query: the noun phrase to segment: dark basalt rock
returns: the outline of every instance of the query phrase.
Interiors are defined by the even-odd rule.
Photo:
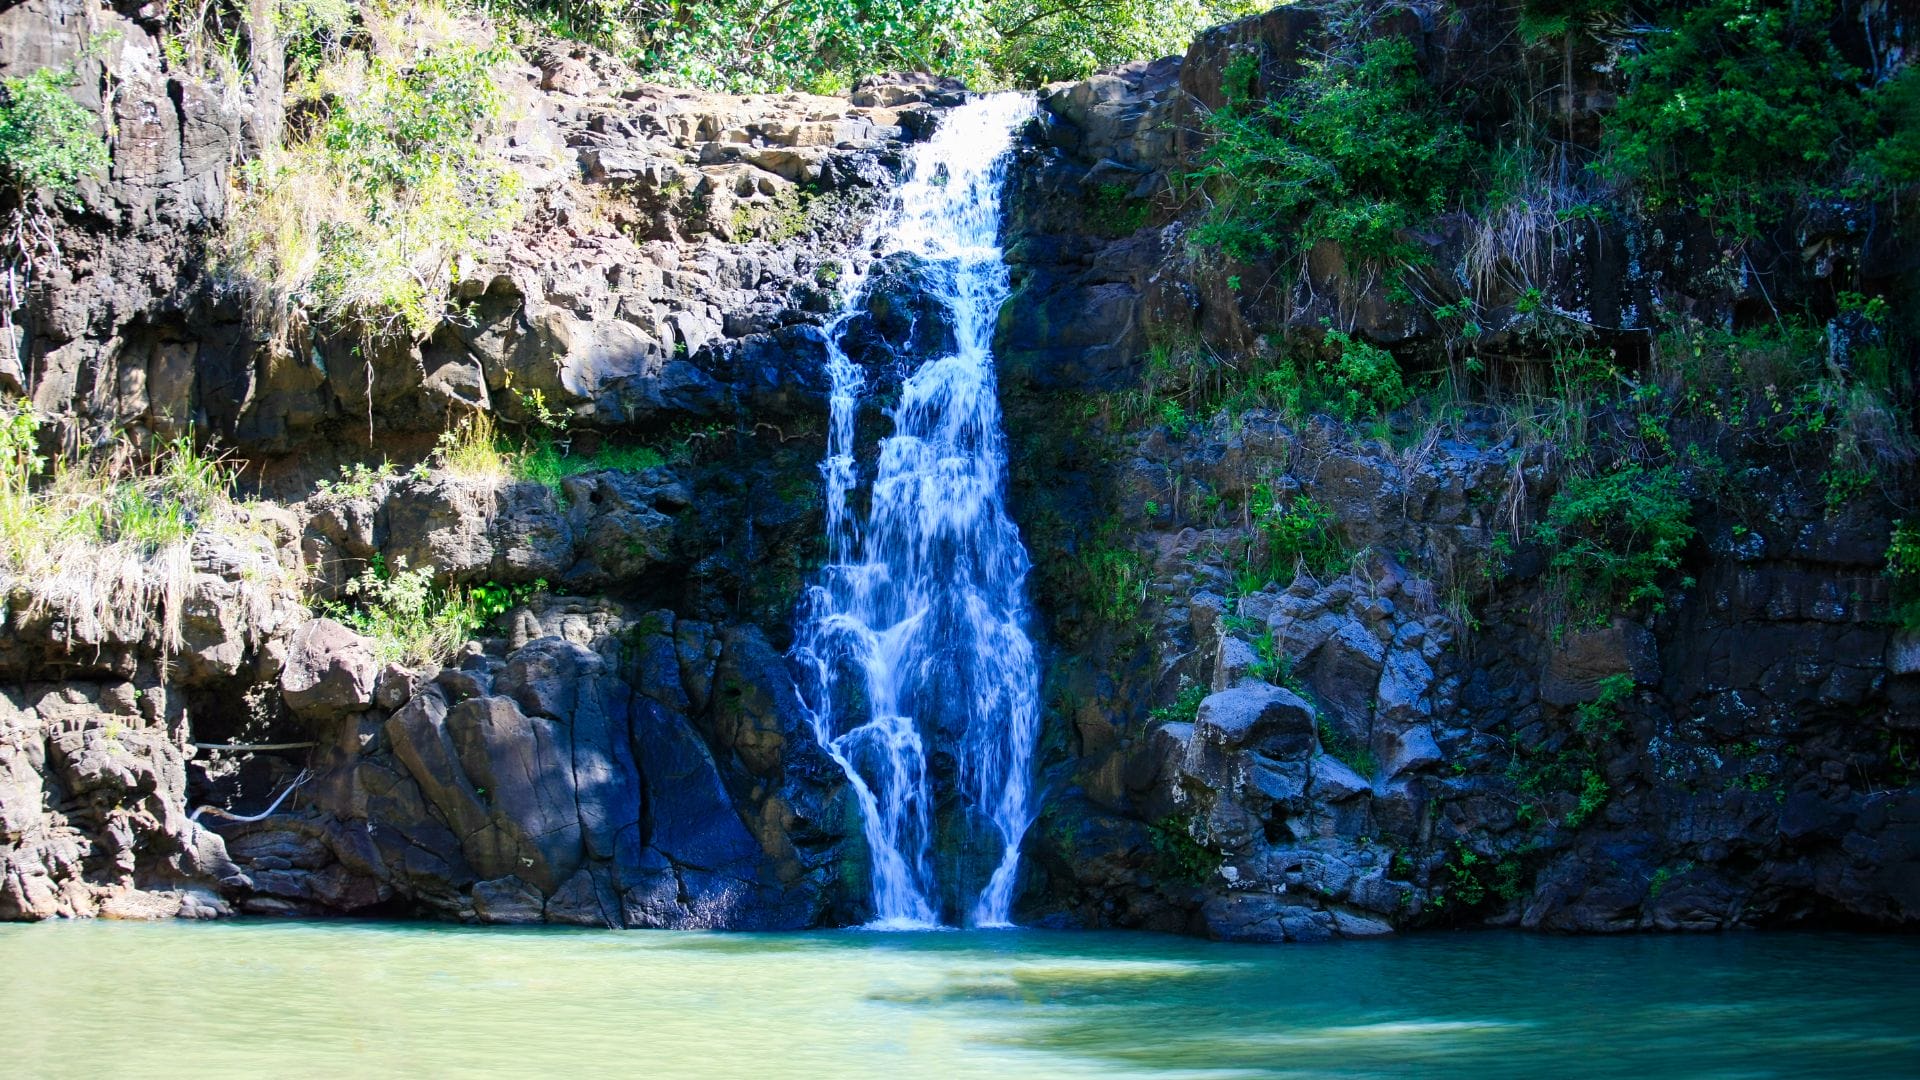
[[[246,456],[264,494],[305,498],[295,512],[251,509],[259,543],[195,542],[178,648],[144,617],[124,626],[18,581],[0,595],[0,917],[360,912],[597,926],[783,928],[854,922],[868,914],[858,804],[813,735],[783,651],[801,582],[822,557],[818,482],[830,319],[868,211],[893,180],[905,142],[929,135],[965,88],[915,75],[864,79],[849,99],[728,97],[646,86],[610,96],[607,71],[574,59],[528,72],[529,124],[564,153],[529,167],[536,215],[456,286],[460,314],[420,341],[370,341],[295,317],[268,326],[203,257],[226,220],[228,176],[282,116],[276,54],[262,49],[238,95],[166,71],[151,24],[103,9],[76,20],[50,0],[0,9],[0,75],[74,62],[89,108],[103,83],[83,35],[115,28],[114,163],[60,226],[64,263],[36,283],[0,356],[0,385],[90,429],[217,436]],[[1015,287],[996,334],[1016,517],[1027,532],[1049,672],[1039,819],[1029,835],[1019,917],[1043,925],[1136,927],[1274,942],[1362,936],[1446,922],[1599,932],[1827,923],[1905,928],[1920,920],[1920,798],[1900,750],[1920,728],[1920,644],[1886,625],[1888,508],[1872,502],[1832,515],[1803,462],[1759,455],[1764,513],[1700,503],[1684,588],[1664,615],[1557,633],[1539,551],[1491,552],[1563,479],[1559,454],[1510,444],[1490,426],[1396,450],[1324,419],[1291,425],[1266,412],[1136,425],[1104,444],[1081,420],[1095,394],[1135,390],[1155,343],[1197,341],[1230,358],[1327,319],[1361,339],[1416,351],[1439,347],[1432,319],[1323,244],[1293,266],[1235,262],[1195,246],[1187,174],[1229,62],[1254,57],[1257,94],[1283,89],[1323,31],[1323,8],[1295,4],[1203,33],[1187,54],[1044,89],[1009,182],[1004,241]],[[1656,283],[1707,315],[1759,302],[1722,279],[1714,238],[1681,216],[1564,224],[1540,285],[1553,305],[1607,328],[1625,357],[1644,351]],[[356,635],[257,586],[299,563],[332,599],[377,556],[455,585],[549,583],[440,668],[382,667]],[[611,440],[672,447],[671,466],[569,476],[558,489],[395,471],[307,499],[340,462],[425,462],[451,411],[489,410],[506,433],[534,430],[533,394],[570,417],[577,453]],[[953,333],[925,294],[943,268],[894,259],[879,265],[846,341],[883,400],[911,358],[950,351]],[[1248,591],[1223,556],[1261,542],[1241,512],[1258,482],[1315,497],[1359,562]],[[1516,62],[1476,5],[1456,19],[1400,13],[1373,30],[1409,37],[1434,71]],[[1141,626],[1104,629],[1069,587],[1096,538],[1141,554]],[[1870,277],[1905,273],[1917,257],[1835,200],[1807,215],[1798,246],[1818,261],[1846,249]],[[1595,145],[1608,76],[1578,63],[1555,122],[1576,145]],[[1484,344],[1524,356],[1535,331],[1514,295],[1488,304]],[[1583,810],[1578,783],[1528,786],[1528,770],[1576,751],[1607,794]],[[1633,684],[1606,739],[1580,743],[1579,710],[1622,674]],[[1788,246],[1754,257],[1794,289],[1827,273]],[[1472,238],[1460,216],[1413,239],[1448,263]],[[1845,366],[1877,331],[1838,320],[1832,363]],[[196,804],[258,814],[309,773],[264,821],[186,815]],[[1186,690],[1201,703],[1192,719],[1153,715]],[[184,752],[196,740],[292,749]]]

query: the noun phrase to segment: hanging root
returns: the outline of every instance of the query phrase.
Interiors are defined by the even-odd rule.
[[[273,802],[266,810],[258,814],[247,816],[237,815],[218,807],[206,805],[196,808],[190,815],[190,820],[197,822],[202,813],[211,813],[233,822],[246,823],[257,822],[272,816],[295,789],[312,778],[311,770],[303,769],[282,793]]]

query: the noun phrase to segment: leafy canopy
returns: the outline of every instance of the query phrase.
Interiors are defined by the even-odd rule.
[[[1736,236],[1749,236],[1778,222],[1783,209],[1800,195],[1830,193],[1864,194],[1874,183],[1908,183],[1920,174],[1920,145],[1908,122],[1920,117],[1920,92],[1910,71],[1874,88],[1843,59],[1833,37],[1836,14],[1831,0],[1801,0],[1791,5],[1765,0],[1706,0],[1665,11],[1622,66],[1629,88],[1605,123],[1606,168],[1616,176],[1638,182],[1656,206],[1680,201],[1697,206],[1711,222]]]
[[[635,61],[655,76],[706,88],[748,92],[800,88],[826,92],[844,89],[861,75],[888,70],[922,70],[965,78],[978,88],[1011,84],[1028,85],[1084,76],[1097,68],[1184,51],[1197,30],[1265,8],[1259,0],[494,0],[497,11],[530,18],[557,32],[605,46]]]

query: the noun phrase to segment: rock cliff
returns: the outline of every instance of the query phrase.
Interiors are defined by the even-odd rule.
[[[1895,631],[1885,550],[1912,468],[1896,466],[1888,490],[1836,505],[1792,449],[1755,432],[1721,446],[1745,471],[1730,489],[1688,491],[1700,508],[1679,594],[1662,614],[1591,619],[1566,609],[1533,526],[1570,477],[1568,441],[1532,438],[1498,413],[1469,408],[1454,425],[1348,424],[1254,409],[1192,414],[1179,405],[1205,388],[1165,373],[1169,353],[1201,351],[1243,368],[1278,335],[1330,327],[1413,356],[1441,357],[1450,337],[1426,305],[1323,244],[1297,263],[1233,259],[1193,237],[1208,208],[1193,186],[1204,113],[1224,105],[1223,73],[1238,56],[1277,94],[1329,32],[1329,8],[1299,4],[1204,33],[1187,55],[1042,90],[1045,112],[1015,183],[1009,241],[1016,285],[999,334],[1016,462],[1016,508],[1033,548],[1051,628],[1052,798],[1035,840],[1031,908],[1069,925],[1144,926],[1252,940],[1311,940],[1456,921],[1560,930],[1705,929],[1818,921],[1863,925],[1910,925],[1920,902],[1920,804],[1904,749],[1920,716],[1910,634]],[[1624,358],[1654,347],[1663,306],[1719,319],[1817,278],[1818,244],[1731,289],[1699,224],[1618,217],[1561,228],[1531,298],[1515,283],[1478,295],[1482,353],[1535,364],[1554,354],[1526,325],[1530,298]],[[1454,18],[1379,22],[1372,32],[1408,37],[1430,78],[1463,63],[1522,64],[1502,13],[1462,4]],[[1273,505],[1306,499],[1338,553],[1245,580],[1247,564],[1272,546]],[[1459,213],[1415,240],[1466,283],[1472,219]],[[1865,277],[1898,274],[1900,261],[1856,235],[1849,256]],[[1609,102],[1604,74],[1581,73],[1580,101]],[[1088,576],[1084,565],[1118,552],[1127,573]],[[1685,236],[1660,249],[1659,228]]]
[[[261,302],[212,258],[233,175],[288,115],[277,61],[219,85],[170,65],[151,13],[75,0],[31,0],[0,10],[0,75],[71,64],[80,101],[114,122],[111,172],[85,184],[0,350],[0,381],[82,442],[110,432],[215,438],[247,465],[236,527],[201,534],[165,580],[130,576],[100,605],[96,577],[0,581],[0,917],[365,913],[632,927],[796,928],[865,919],[865,859],[855,798],[815,743],[784,655],[801,580],[822,558],[818,471],[826,406],[823,326],[906,145],[931,130],[963,91],[932,78],[872,78],[846,96],[722,96],[636,84],[585,49],[530,49],[511,89],[518,119],[499,139],[532,196],[527,221],[457,276],[454,315],[421,340],[368,340]],[[1885,551],[1912,469],[1902,463],[1884,491],[1833,506],[1813,466],[1755,432],[1729,439],[1740,493],[1698,488],[1682,586],[1663,612],[1571,619],[1532,527],[1572,476],[1566,446],[1480,410],[1444,427],[1391,416],[1370,425],[1262,408],[1166,414],[1168,356],[1201,352],[1250,365],[1277,335],[1330,329],[1432,361],[1449,350],[1440,320],[1335,248],[1316,247],[1296,267],[1230,258],[1195,238],[1207,201],[1189,182],[1237,57],[1275,94],[1328,27],[1320,5],[1299,5],[1207,32],[1187,54],[1043,89],[1011,181],[1005,241],[1016,282],[998,336],[1017,519],[1034,557],[1047,683],[1041,818],[1030,835],[1018,915],[1051,925],[1147,927],[1251,940],[1309,940],[1460,922],[1590,931],[1831,923],[1908,927],[1920,914],[1920,798],[1908,748],[1920,722],[1920,647],[1890,624]],[[1480,297],[1486,351],[1538,360],[1537,309],[1576,312],[1615,356],[1645,357],[1663,304],[1729,319],[1838,258],[1883,281],[1907,271],[1882,236],[1818,235],[1751,278],[1728,282],[1705,237],[1664,220],[1584,218],[1566,225],[1532,281]],[[377,564],[505,593],[504,612],[446,663],[402,663],[317,609]],[[430,454],[451,419],[482,414],[515,431],[566,409],[569,450],[672,445],[655,463],[536,481],[459,476]],[[883,266],[847,342],[883,390],[900,356],[947,333],[915,306],[914,266]],[[1413,40],[1425,70],[1523,63],[1484,4],[1452,20],[1401,14],[1378,28]],[[1246,570],[1271,545],[1274,506],[1314,505],[1314,554]],[[1583,72],[1567,92],[1566,131],[1581,140],[1608,99],[1604,74]],[[1476,251],[1474,222],[1457,214],[1416,240],[1449,267]]]

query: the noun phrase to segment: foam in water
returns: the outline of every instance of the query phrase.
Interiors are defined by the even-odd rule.
[[[934,797],[929,776],[929,742],[950,737],[967,829],[999,849],[999,860],[972,905],[969,921],[980,926],[1007,926],[1021,840],[1032,821],[1030,768],[1038,721],[1038,665],[1028,633],[1024,581],[1031,564],[1004,506],[1005,454],[990,345],[999,308],[1011,290],[999,243],[1000,191],[1014,131],[1035,109],[1025,94],[981,97],[952,112],[931,139],[912,148],[902,184],[867,236],[876,261],[901,253],[918,259],[928,295],[950,315],[956,344],[951,355],[914,357],[889,415],[894,433],[880,441],[864,521],[856,520],[848,497],[860,482],[854,447],[855,415],[867,385],[864,371],[843,349],[842,335],[865,301],[865,278],[849,281],[847,303],[829,329],[830,429],[825,461],[828,562],[806,594],[793,656],[803,669],[802,690],[818,740],[845,772],[860,803],[871,860],[875,927],[906,928],[938,925],[940,904],[932,857]]]

